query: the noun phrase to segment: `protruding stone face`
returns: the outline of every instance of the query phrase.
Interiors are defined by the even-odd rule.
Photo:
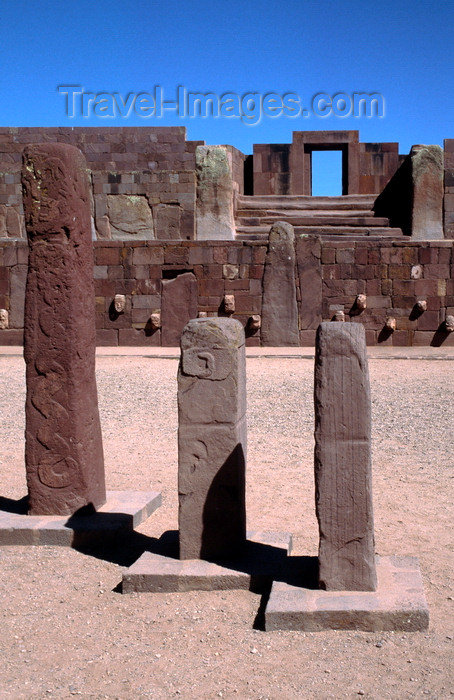
[[[126,303],[126,296],[121,294],[117,294],[114,298],[114,305],[115,311],[119,314],[124,312],[125,311]]]
[[[255,331],[261,328],[261,316],[258,314],[254,314],[249,318],[248,323],[248,327],[251,331]]]
[[[72,514],[84,506],[100,506],[105,500],[104,466],[95,377],[95,331],[93,273],[93,255],[87,170],[83,156],[76,148],[62,144],[45,144],[28,147],[24,153],[22,174],[24,209],[29,245],[29,262],[25,300],[24,353],[27,368],[26,433],[26,465],[31,514]]]
[[[315,373],[315,458],[316,508],[320,534],[319,555],[319,577],[320,587],[330,590],[372,591],[376,588],[371,469],[371,415],[370,392],[364,327],[357,323],[322,323],[317,331]]]
[[[155,310],[157,311],[152,312],[150,316],[150,324],[152,328],[152,329],[156,330],[160,328],[161,328],[161,314],[160,310]]]
[[[339,310],[335,312],[335,313],[332,320],[336,322],[345,322],[345,315],[344,311],[340,310]]]
[[[235,298],[233,294],[225,294],[224,297],[223,301],[224,311],[226,314],[231,315],[235,312]]]
[[[388,317],[386,320],[385,324],[385,328],[389,331],[394,332],[394,331],[396,328],[396,319],[393,317]]]
[[[356,298],[355,305],[356,303],[356,308],[360,311],[365,310],[367,306],[367,299],[366,295],[362,294],[358,294]]]
[[[447,315],[445,321],[445,327],[448,332],[453,332],[454,330],[454,316],[450,315]]]
[[[427,309],[427,301],[425,300],[418,300],[415,305],[418,311],[421,313],[425,312]]]
[[[244,331],[241,324],[236,320],[225,318],[199,318],[189,322],[183,332],[181,340],[181,357],[178,378],[179,438],[179,523],[181,559],[217,559],[237,553],[245,543],[245,485],[246,417],[245,362]]]

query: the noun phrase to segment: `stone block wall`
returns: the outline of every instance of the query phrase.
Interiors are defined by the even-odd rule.
[[[195,149],[202,141],[186,141],[186,127],[104,127],[100,129],[92,127],[24,127],[18,128],[0,127],[0,237],[25,238],[20,177],[22,151],[26,144],[57,141],[71,144],[79,148],[85,156],[88,168],[92,171],[95,195],[115,194],[152,196],[151,206],[157,208],[152,213],[156,221],[156,231],[168,230],[167,238],[173,238],[179,221],[180,227],[178,238],[191,239],[195,237],[194,219],[195,197]],[[99,238],[107,238],[109,233],[105,218],[99,223],[96,217],[95,224]],[[124,238],[134,238],[135,230]],[[98,203],[98,212],[106,206]],[[187,172],[189,179],[184,179]]]
[[[225,315],[224,294],[233,295],[235,307],[234,315],[245,327],[248,346],[261,344],[260,329],[252,329],[250,317],[262,314],[262,287],[267,246],[263,242],[211,241],[96,241],[94,266],[97,339],[99,345],[164,345],[163,339],[178,337],[179,327],[187,314]],[[323,320],[330,320],[337,311],[343,311],[348,322],[363,323],[368,344],[407,345],[454,345],[454,333],[444,333],[443,323],[447,315],[454,315],[454,254],[452,241],[415,242],[411,241],[321,241],[316,237],[296,238],[296,286],[301,346],[314,346],[316,327]],[[0,308],[9,311],[9,329],[0,330],[0,344],[22,344],[23,310],[28,249],[25,241],[2,241],[0,245]],[[117,294],[125,295],[126,305],[123,313],[116,313],[113,301]],[[360,312],[354,307],[357,294],[366,294],[366,308]],[[389,317],[396,320],[396,331],[388,334],[384,325]],[[427,301],[427,310],[418,315],[415,309],[416,301]],[[161,313],[161,328],[152,326],[150,315]],[[175,280],[182,284],[169,284]]]

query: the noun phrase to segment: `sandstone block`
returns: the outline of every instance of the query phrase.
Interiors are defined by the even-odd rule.
[[[166,347],[174,347],[179,345],[182,331],[184,327],[189,321],[197,316],[197,305],[198,291],[197,280],[193,273],[188,272],[182,274],[171,280],[163,280],[162,285],[162,306],[161,311],[162,333],[162,345]]]
[[[181,339],[181,358],[178,376],[179,446],[179,526],[181,559],[219,559],[239,553],[246,541],[245,492],[246,421],[245,358],[244,330],[239,322],[228,318],[199,318],[190,321],[184,329]]]
[[[154,235],[152,211],[145,196],[119,194],[117,195],[107,195],[107,207],[110,226],[111,236],[113,240],[121,240],[131,238],[137,240],[142,239],[153,239]]]
[[[319,585],[326,590],[373,591],[376,587],[372,494],[371,459],[371,416],[370,391],[364,327],[357,323],[322,323],[317,332],[315,370],[315,459],[316,509],[320,532],[319,553]]]
[[[233,239],[235,234],[235,224],[233,208],[233,198],[234,194],[231,168],[227,149],[222,146],[197,146],[196,151],[197,194],[196,211],[196,236],[198,240],[210,240],[217,239],[224,240]]]

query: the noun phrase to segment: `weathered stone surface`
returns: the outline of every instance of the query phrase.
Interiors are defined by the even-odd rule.
[[[3,330],[8,328],[9,326],[9,315],[7,310],[5,309],[0,309],[0,329]]]
[[[162,285],[161,317],[162,335],[162,346],[167,347],[179,347],[182,330],[189,321],[197,316],[197,280],[193,273],[182,273],[172,280],[163,280]]]
[[[22,230],[23,226],[22,224],[21,217],[17,211],[12,207],[8,207],[6,213],[6,225],[8,237],[13,238],[22,238]]]
[[[296,296],[295,269],[296,259],[294,243],[294,228],[286,222],[278,222],[270,228],[268,249],[266,255],[263,282],[262,313],[261,339],[264,346],[299,346],[298,315]]]
[[[7,237],[7,226],[6,222],[7,214],[7,209],[6,205],[0,205],[0,238]]]
[[[235,224],[233,208],[233,182],[228,151],[224,146],[197,146],[196,152],[197,197],[196,208],[196,236],[198,240],[233,239],[235,234]]]
[[[364,327],[357,323],[328,323],[320,324],[317,332],[315,368],[315,460],[316,506],[320,537],[319,548],[319,586],[327,590],[372,591],[376,588],[371,469],[371,414],[370,391]]]
[[[414,240],[440,239],[444,238],[443,225],[443,152],[439,145],[431,145],[425,146],[413,146],[410,154],[411,160],[413,196],[412,201],[412,217],[411,235]]]
[[[300,305],[300,326],[302,330],[316,329],[322,320],[322,277],[321,254],[321,242],[319,237],[313,236],[301,236],[296,239],[296,249],[297,265],[301,300]]]
[[[107,195],[107,208],[110,225],[111,236],[113,240],[122,240],[126,238],[134,238],[135,240],[154,239],[154,234],[152,212],[147,199],[145,196],[130,195],[119,194],[117,195]]]
[[[156,230],[156,239],[163,240],[176,240],[181,238],[180,232],[182,209],[179,205],[175,204],[170,205],[161,203],[155,206]]]
[[[24,151],[22,175],[24,208],[29,245],[29,263],[27,279],[24,334],[24,356],[26,363],[27,396],[26,403],[26,448],[25,453],[30,513],[36,515],[57,515],[72,514],[87,504],[99,508],[105,501],[104,465],[95,376],[95,338],[93,272],[93,248],[91,239],[88,176],[84,158],[78,149],[64,144],[44,144],[29,147]]]
[[[245,348],[244,332],[240,322],[227,318],[200,318],[189,321],[181,336],[181,357],[178,377],[179,445],[179,515],[180,559],[218,559],[240,553],[246,539],[245,490],[246,429]]]

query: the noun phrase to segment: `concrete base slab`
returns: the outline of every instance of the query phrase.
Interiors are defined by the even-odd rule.
[[[123,573],[122,586],[123,593],[142,592],[180,592],[196,590],[231,590],[242,589],[262,592],[283,569],[292,545],[292,536],[288,533],[247,532],[247,540],[243,552],[234,560],[218,562],[210,562],[202,560],[178,560],[178,531],[165,533],[161,539],[162,552],[146,552],[130,567]]]
[[[422,631],[428,629],[429,619],[429,612],[423,588],[418,559],[414,557],[388,556],[390,557],[378,557],[376,562],[378,583],[377,590],[373,592],[357,592],[310,590],[279,581],[274,582],[265,613],[265,627],[266,631],[277,630],[296,630],[313,632],[327,630],[389,631],[393,630],[410,631]]]
[[[47,516],[27,515],[27,498],[16,501],[0,497],[0,546],[13,545],[52,545],[73,547],[82,544],[91,544],[97,542],[104,542],[125,532],[131,531],[149,517],[161,504],[161,492],[108,491],[106,503],[95,512],[70,516]]]

